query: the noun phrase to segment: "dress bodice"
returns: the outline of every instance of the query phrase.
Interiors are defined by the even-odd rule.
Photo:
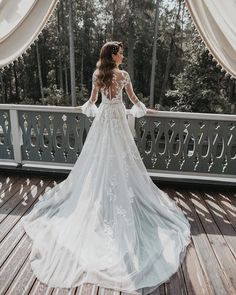
[[[112,82],[109,88],[105,87],[99,88],[97,85],[97,81],[96,70],[93,74],[92,81],[92,89],[90,97],[88,101],[81,106],[81,109],[83,113],[90,117],[96,116],[98,109],[95,104],[98,98],[99,90],[102,95],[102,105],[106,104],[107,105],[112,105],[119,104],[123,103],[123,98],[122,92],[124,88],[131,102],[134,104],[130,110],[130,112],[133,116],[138,117],[144,116],[148,112],[143,102],[138,99],[134,92],[129,74],[123,70],[114,70],[113,75]]]
[[[110,104],[118,103],[122,103],[123,101],[122,94],[122,90],[120,93],[117,93],[119,94],[111,99],[109,99],[103,92],[102,95],[102,99],[101,103]]]
[[[116,103],[123,102],[122,97],[123,88],[127,85],[128,79],[128,78],[125,71],[120,71],[118,72],[114,72],[113,76],[112,83],[109,88],[101,88],[100,91],[102,95],[102,103],[112,103],[110,104]]]

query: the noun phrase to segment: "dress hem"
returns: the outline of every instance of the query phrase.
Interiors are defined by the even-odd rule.
[[[50,284],[41,278],[41,277],[34,268],[30,262],[30,264],[34,274],[39,281],[45,284],[49,287],[53,288],[68,289],[75,288],[87,283],[88,284],[96,285],[96,286],[110,289],[131,294],[140,295],[147,295],[155,291],[161,285],[169,280],[180,268],[184,260],[185,260],[187,248],[191,243],[191,235],[189,235],[186,239],[186,241],[179,255],[179,260],[178,267],[173,271],[164,279],[156,284],[149,286],[150,285],[143,286],[138,289],[134,290],[125,289],[125,288],[114,287],[110,285],[102,284],[104,283],[94,282],[88,281],[86,280],[74,285],[68,286],[62,287],[64,286],[59,286],[54,284]],[[25,231],[31,240],[32,241],[34,240],[33,239],[28,231],[24,226],[24,223],[22,223],[22,227],[23,226]],[[147,292],[143,291],[135,291],[138,290],[144,290],[147,289],[152,290]]]

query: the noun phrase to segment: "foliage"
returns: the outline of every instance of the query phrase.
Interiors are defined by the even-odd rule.
[[[165,0],[160,0],[161,6],[157,45],[157,62],[155,80],[154,102],[158,107],[161,99],[161,109],[179,111],[231,113],[236,112],[236,90],[235,81],[225,77],[223,73],[216,66],[205,47],[200,41],[189,20],[182,0],[175,1]],[[133,83],[134,89],[138,96],[148,107],[150,94],[150,82],[154,28],[155,6],[156,0],[105,0],[91,1],[73,0],[73,27],[75,46],[75,69],[76,99],[79,106],[89,98],[91,87],[91,78],[97,62],[100,48],[108,40],[121,40],[125,47],[125,57],[122,67],[127,70],[128,64],[132,66],[133,72]],[[43,30],[37,42],[31,46],[23,58],[4,70],[0,76],[1,102],[6,103],[22,103],[60,105],[71,105],[70,90],[70,60],[68,14],[68,5],[67,1],[61,1],[57,10],[50,19],[50,25]],[[180,17],[176,18],[179,5],[181,5]],[[124,96],[125,101],[130,105],[128,98]],[[41,80],[39,76],[39,67],[41,71]],[[167,83],[164,82],[167,75]],[[36,48],[37,43],[38,54]]]
[[[227,79],[213,61],[204,45],[200,41],[199,37],[195,34],[187,46],[185,53],[185,57],[187,61],[182,72],[174,76],[174,89],[169,89],[166,94],[167,100],[167,104],[169,104],[170,110],[177,111],[204,112],[230,112],[230,103],[226,85],[225,85]]]

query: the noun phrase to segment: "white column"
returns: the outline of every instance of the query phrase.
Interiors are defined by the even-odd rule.
[[[12,144],[13,144],[14,158],[15,162],[19,164],[21,164],[22,161],[21,146],[23,143],[22,136],[22,132],[19,125],[18,116],[18,111],[15,109],[9,109],[10,113],[11,131],[11,135],[10,133]]]

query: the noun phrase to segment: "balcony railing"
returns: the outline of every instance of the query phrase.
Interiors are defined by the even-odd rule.
[[[236,174],[236,115],[176,112],[160,112],[156,114],[149,114],[143,117],[134,119],[127,109],[127,119],[141,156],[148,171],[153,174],[158,173],[173,175],[188,175],[192,177],[198,176],[207,177],[211,176],[221,180],[228,179],[233,179]],[[80,153],[93,119],[88,118],[78,110],[72,107],[27,105],[1,104],[0,109],[0,158],[1,164],[16,166],[35,166],[39,165],[72,167]]]

